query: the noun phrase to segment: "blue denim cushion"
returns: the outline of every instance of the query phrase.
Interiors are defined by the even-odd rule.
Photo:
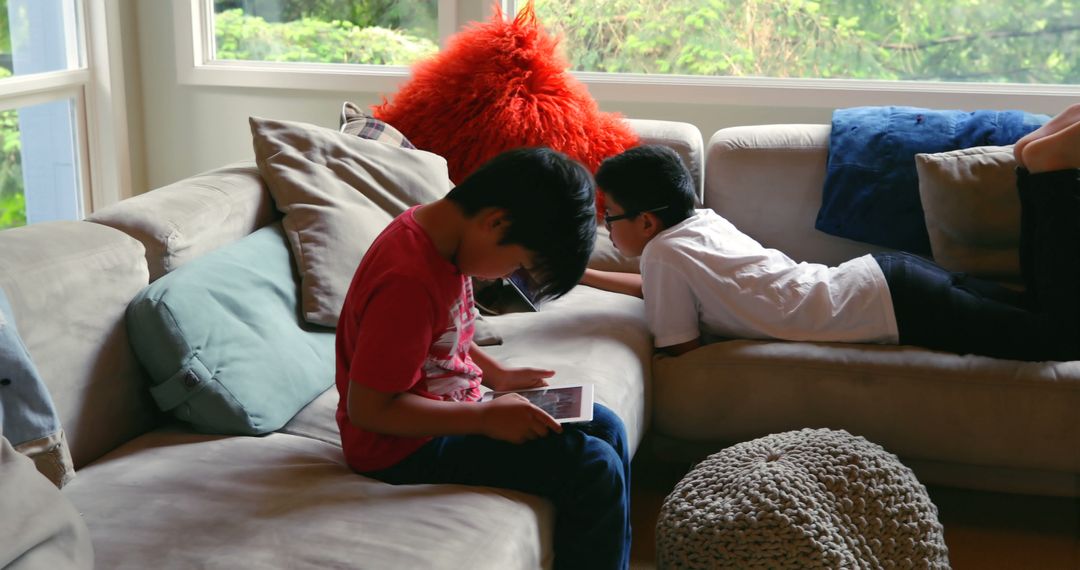
[[[1018,111],[975,111],[935,110],[911,107],[886,106],[839,109],[833,113],[827,168],[822,200],[815,227],[826,233],[863,242],[929,256],[931,251],[919,195],[915,157],[916,153],[934,153],[980,146],[1002,146],[1012,144],[1047,121],[1050,117]]]
[[[279,429],[303,407],[334,383],[334,330],[306,323],[300,315],[298,279],[292,264],[289,245],[280,224],[274,224],[201,257],[158,279],[134,298],[127,309],[127,324],[137,357],[149,371],[153,384],[150,391],[161,409],[194,426],[197,430],[210,433],[256,435]]]
[[[61,425],[49,393],[16,329],[12,309],[4,292],[0,289],[0,426],[2,435],[14,446],[45,437],[60,431]]]

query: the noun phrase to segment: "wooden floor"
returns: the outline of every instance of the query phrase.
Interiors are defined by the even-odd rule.
[[[1080,570],[1080,499],[1003,494],[941,487],[929,487],[928,491],[939,511],[953,570],[994,570],[998,569],[1021,570]],[[655,569],[655,524],[663,499],[691,465],[657,461],[640,452],[633,465],[632,498],[631,512],[633,531],[631,566],[633,570]]]

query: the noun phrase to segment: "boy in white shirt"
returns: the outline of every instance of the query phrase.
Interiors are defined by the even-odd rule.
[[[709,209],[695,209],[692,178],[675,152],[664,146],[638,146],[603,162],[595,177],[605,199],[605,220],[615,246],[626,256],[641,256],[641,275],[587,270],[581,283],[645,298],[647,319],[657,347],[676,355],[695,349],[711,336],[829,342],[857,342],[914,345],[963,354],[970,353],[1021,360],[1080,360],[1080,180],[1080,105],[1075,105],[1015,145],[1022,210],[1021,263],[1027,288],[1025,295],[961,274],[951,273],[925,259],[906,253],[868,254],[835,267],[795,261],[779,251],[764,247]]]

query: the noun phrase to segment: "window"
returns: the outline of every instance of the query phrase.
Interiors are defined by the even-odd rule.
[[[35,222],[80,219],[93,210],[133,195],[122,59],[123,37],[119,30],[120,2],[95,0],[0,0],[0,230]]]
[[[73,0],[0,0],[0,110],[0,157],[0,230],[40,221],[81,218],[84,210],[84,183],[79,166],[79,100],[71,95],[73,87],[81,82],[81,75],[69,76],[65,72],[86,69],[83,44],[81,6]]]
[[[861,105],[911,105],[942,108],[994,108],[1063,109],[1080,94],[1080,0],[709,0],[534,0],[544,26],[561,33],[571,67],[596,100],[667,105],[692,104],[825,109]],[[495,3],[511,18],[526,0],[175,0],[180,81],[187,84],[263,88],[392,93],[408,75],[406,64],[425,40],[441,43],[469,22],[488,18]],[[344,48],[338,40],[328,40],[329,48],[319,45],[325,37],[378,33],[402,52],[362,55]],[[352,8],[382,6],[383,15],[350,16]],[[282,26],[308,27],[303,39],[292,46],[295,34]],[[242,29],[230,31],[230,18],[249,22]]]
[[[811,78],[1080,85],[1080,0],[1002,0],[998,1],[948,0],[535,0],[536,11],[546,27],[562,33],[572,68],[579,71],[728,77]]]
[[[179,82],[186,84],[284,88],[294,89],[301,84],[305,89],[391,91],[408,75],[408,66],[425,56],[437,53],[439,45],[464,22],[488,17],[495,2],[467,0],[178,0],[173,3],[177,29]]]
[[[437,1],[433,0],[361,0],[326,2],[315,0],[215,0],[213,17],[214,47],[211,55],[214,60],[231,60],[407,66],[438,51]]]
[[[62,99],[57,101],[27,106],[0,112],[0,215],[0,230],[36,222],[58,220],[75,220],[83,217],[84,201],[78,165],[77,142],[75,135],[75,102],[71,99]]]

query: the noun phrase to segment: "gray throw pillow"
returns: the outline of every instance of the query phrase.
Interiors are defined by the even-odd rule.
[[[1020,207],[1016,187],[1015,161],[1012,146],[985,146],[931,154],[925,153],[916,155],[919,191],[934,260],[944,268],[992,279],[1019,281],[1019,257],[1018,252]]]
[[[301,313],[309,323],[335,327],[353,275],[363,255],[377,236],[393,218],[412,206],[437,200],[449,192],[450,184],[445,159],[431,153],[397,147],[308,124],[251,117],[250,121],[257,165],[279,210],[284,213],[283,223],[301,278]]]

